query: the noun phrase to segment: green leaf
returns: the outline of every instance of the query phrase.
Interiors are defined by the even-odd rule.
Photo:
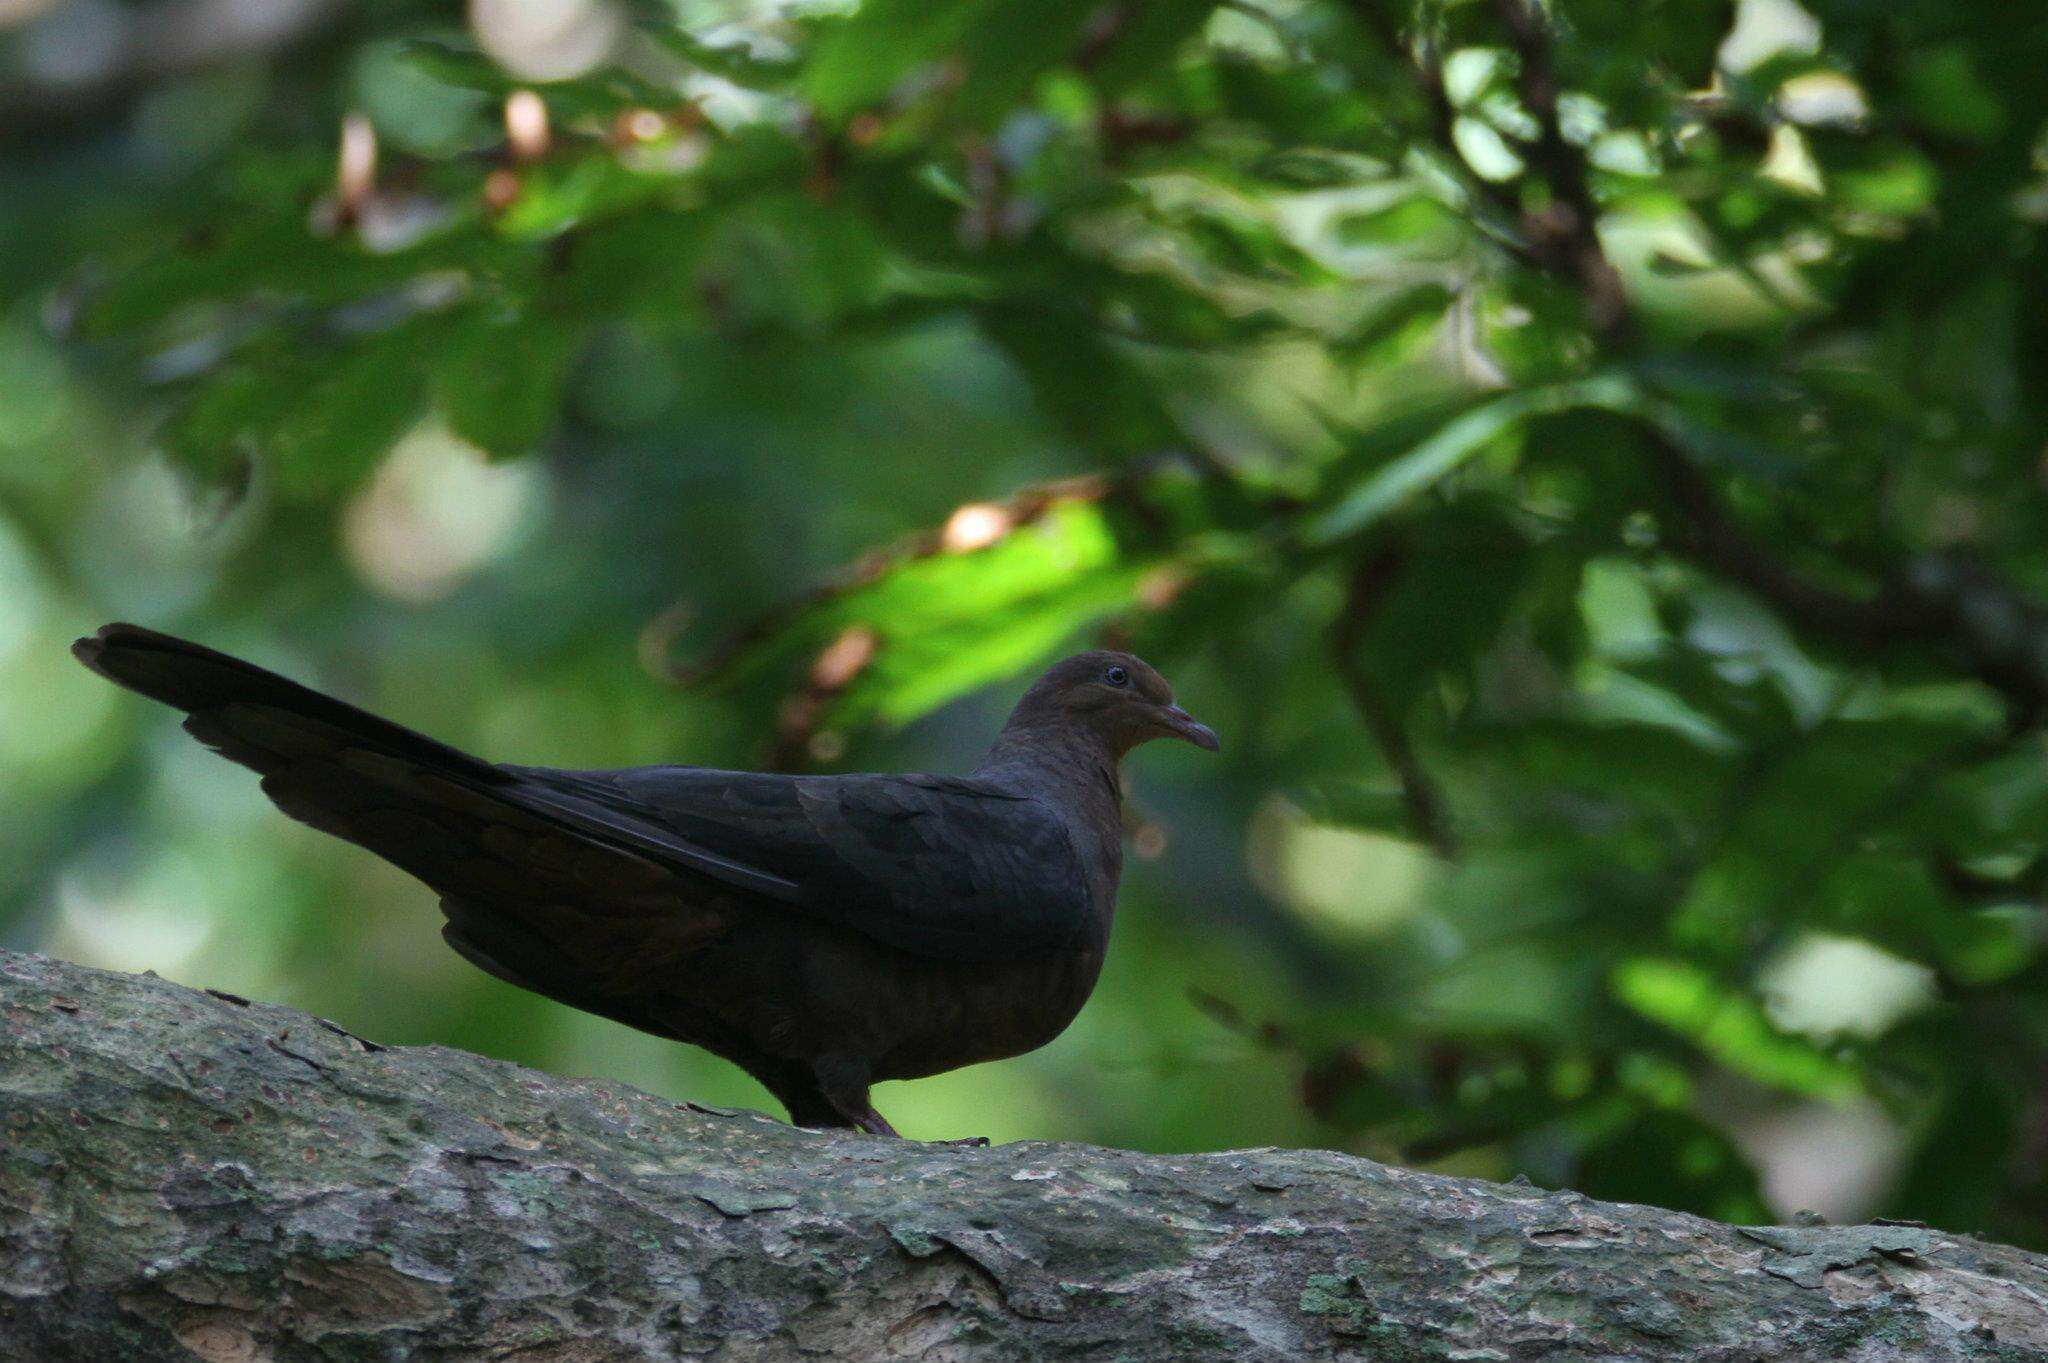
[[[1353,364],[1363,364],[1385,356],[1403,358],[1398,352],[1408,338],[1432,332],[1447,310],[1453,297],[1449,289],[1439,283],[1426,283],[1403,289],[1379,304],[1361,322],[1331,343],[1332,352]]]
[[[1178,445],[1179,429],[1138,362],[1095,323],[1061,299],[1033,299],[1029,307],[1007,302],[979,312],[984,331],[1018,367],[1052,421],[1079,444],[1113,457],[1137,457]]]
[[[684,28],[660,24],[650,31],[654,39],[697,69],[752,89],[779,90],[789,87],[801,70],[801,63],[788,59],[763,58],[741,43],[714,46]]]
[[[959,552],[940,548],[906,558],[857,588],[825,598],[788,621],[734,663],[725,684],[746,686],[803,664],[850,628],[865,631],[876,641],[872,659],[833,700],[824,722],[840,726],[906,723],[967,692],[1035,666],[1091,619],[1128,604],[1150,557],[1125,555],[1102,508],[1089,500],[1061,501],[984,547]]]
[[[534,167],[522,174],[519,194],[497,219],[497,230],[513,239],[536,240],[557,236],[591,220],[611,216],[643,204],[673,184],[674,176],[643,173],[628,167],[608,151],[579,158],[565,166]]]
[[[2007,111],[1991,88],[1983,80],[1967,46],[1957,44],[1920,51],[1908,59],[1907,94],[1918,122],[1931,133],[1968,142],[1986,142],[1997,136],[2007,121]]]
[[[1669,923],[1669,935],[1697,951],[1736,957],[1764,923],[1792,921],[1814,907],[1817,881],[1866,841],[1917,822],[1915,804],[1939,776],[1943,762],[1973,737],[1970,727],[1899,720],[1838,720],[1798,733],[1791,713],[1771,700],[1773,688],[1760,680],[1750,688],[1759,707],[1747,722],[1735,706],[1716,704],[1701,682],[1675,682],[1673,688],[1749,739],[1772,759],[1743,791],[1743,804],[1722,816],[1724,849],[1700,867]]]
[[[857,722],[868,714],[899,725],[979,686],[1027,669],[1049,655],[1086,620],[1128,602],[1141,566],[1124,562],[1100,508],[1085,502],[1065,503],[985,549],[962,554],[940,554],[906,563],[866,592],[839,604],[844,618],[869,624],[884,641],[875,663],[834,711],[839,722]]]
[[[268,466],[288,495],[307,496],[351,489],[365,479],[386,452],[423,413],[428,373],[441,332],[432,322],[417,322],[344,346],[298,349],[277,345],[233,363],[198,384],[162,432],[166,451],[182,465],[211,481],[233,472],[246,455]]]
[[[1400,714],[1449,678],[1472,684],[1483,656],[1498,638],[1504,624],[1528,589],[1541,585],[1542,575],[1532,570],[1533,548],[1513,525],[1506,508],[1489,504],[1453,508],[1423,524],[1408,538],[1396,589],[1377,610],[1365,643],[1368,672],[1390,705]]]
[[[218,484],[229,478],[253,451],[259,432],[267,430],[280,412],[285,397],[271,377],[252,365],[237,364],[210,378],[168,419],[158,437],[171,461],[207,484]]]
[[[1770,1086],[1818,1098],[1845,1099],[1861,1093],[1863,1086],[1857,1070],[1798,1039],[1776,1031],[1757,1002],[1724,985],[1701,968],[1674,959],[1641,957],[1616,966],[1611,983],[1617,998],[1631,1009],[1693,1041],[1704,1053],[1738,1073]]]
[[[1451,474],[1495,440],[1529,418],[1585,406],[1627,408],[1638,404],[1638,390],[1624,378],[1610,376],[1550,387],[1513,392],[1484,403],[1456,417],[1423,442],[1375,470],[1336,500],[1335,504],[1309,520],[1301,535],[1311,545],[1328,544],[1366,529],[1409,498]]]
[[[467,43],[435,38],[417,38],[397,44],[397,59],[420,75],[447,86],[501,99],[518,87],[518,82],[478,49]]]
[[[720,301],[717,305],[731,323],[817,333],[866,310],[883,299],[890,253],[869,219],[842,203],[820,204],[796,193],[779,192],[733,206],[720,222],[715,238],[707,244],[699,270]]]
[[[1218,7],[1213,0],[1148,0],[1144,4],[1119,6],[1119,27],[1101,47],[1088,70],[1090,80],[1105,89],[1114,90],[1140,82],[1170,68],[1176,53],[1196,35]]]
[[[936,62],[963,39],[969,28],[992,7],[992,0],[869,0],[850,15],[823,20],[812,38],[798,89],[821,116],[836,122],[875,104],[915,70]]]
[[[1412,248],[1426,242],[1443,249],[1458,244],[1464,235],[1461,220],[1436,199],[1417,192],[1385,207],[1337,217],[1330,228],[1337,243],[1345,248],[1392,247]]]
[[[1039,0],[1032,4],[1000,3],[987,7],[970,28],[961,49],[966,74],[960,95],[960,114],[986,126],[1001,122],[1044,73],[1062,66],[1081,47],[1085,27],[1100,7],[1098,0]]]
[[[529,313],[505,319],[479,318],[456,334],[436,372],[436,397],[454,432],[494,456],[513,456],[529,452],[543,440],[558,416],[568,371],[582,344],[581,331],[559,320]]]
[[[425,336],[419,328],[401,328],[347,352],[314,358],[296,371],[303,385],[258,446],[272,456],[281,485],[290,493],[307,494],[350,488],[362,482],[422,413],[430,357],[424,347]]]
[[[616,64],[573,79],[548,81],[539,88],[556,123],[605,118],[631,108],[663,108],[675,102],[678,93],[674,88],[645,80]],[[519,88],[532,88],[534,83],[514,76],[465,40],[415,38],[402,44],[400,55],[417,73],[451,87],[501,100]]]

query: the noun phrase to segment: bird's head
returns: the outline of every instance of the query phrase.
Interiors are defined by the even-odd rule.
[[[1087,735],[1118,757],[1137,745],[1155,738],[1180,738],[1213,752],[1220,747],[1217,735],[1176,703],[1171,688],[1155,669],[1138,657],[1121,651],[1097,650],[1074,655],[1056,664],[1035,682],[1016,707],[1008,727],[1012,730],[1050,726]]]

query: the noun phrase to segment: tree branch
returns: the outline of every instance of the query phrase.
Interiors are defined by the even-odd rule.
[[[618,1085],[561,1079],[443,1048],[374,1049],[307,1015],[23,954],[0,953],[0,1350],[6,1359],[237,1360],[612,1360],[858,1358],[1221,1360],[1629,1358],[1637,1363],[1857,1359],[1870,1363],[2015,1359],[2048,1351],[2048,1259],[1918,1226],[1735,1228],[1673,1213],[1383,1167],[1334,1152],[1273,1150],[1169,1157],[1035,1142],[981,1151],[796,1129],[756,1115],[672,1104]]]
[[[1494,7],[1519,58],[1518,85],[1522,101],[1538,126],[1537,140],[1527,149],[1528,159],[1551,195],[1548,205],[1524,207],[1524,224],[1535,255],[1553,274],[1576,285],[1586,303],[1589,328],[1606,344],[1623,349],[1632,341],[1634,328],[1625,288],[1598,236],[1598,212],[1582,150],[1563,136],[1549,24],[1544,14],[1529,0],[1494,0]]]
[[[1654,426],[1645,428],[1650,454],[1666,494],[1684,522],[1680,546],[1703,564],[1753,591],[1809,630],[1871,653],[1906,643],[1945,648],[1971,673],[2011,702],[2016,724],[2033,724],[2048,708],[2048,611],[1991,572],[1955,555],[1922,555],[1901,565],[1868,597],[1851,596],[1813,583],[1747,531],[1675,436]],[[1626,353],[1636,345],[1639,330],[1624,285],[1600,239],[1598,208],[1584,151],[1563,136],[1551,24],[1535,0],[1491,0],[1518,60],[1518,91],[1539,132],[1528,150],[1529,163],[1548,196],[1547,204],[1523,204],[1526,259],[1578,291],[1585,301],[1588,330],[1608,350]],[[1418,68],[1424,94],[1441,89],[1441,76]],[[1440,121],[1438,135],[1455,155]]]
[[[1411,746],[1399,718],[1392,711],[1360,660],[1360,648],[1372,619],[1402,565],[1403,555],[1398,546],[1389,546],[1360,560],[1349,582],[1342,610],[1332,627],[1330,645],[1333,668],[1396,777],[1410,827],[1446,860],[1455,860],[1460,848],[1451,830],[1436,786]]]

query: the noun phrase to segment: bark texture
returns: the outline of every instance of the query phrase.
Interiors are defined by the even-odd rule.
[[[446,1048],[381,1049],[302,1013],[22,954],[0,953],[0,1358],[11,1360],[517,1360],[779,1359],[1424,1360],[2048,1360],[2048,1260],[1920,1226],[1737,1228],[1652,1209],[1393,1169],[1330,1152],[1265,1150],[1174,1157],[1034,1142],[983,1150],[800,1131],[756,1114],[679,1106],[622,1086],[553,1077]]]

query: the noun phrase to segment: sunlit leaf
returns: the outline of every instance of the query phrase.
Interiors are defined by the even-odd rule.
[[[1774,1030],[1758,1003],[1720,983],[1702,969],[1671,959],[1638,958],[1623,962],[1614,972],[1613,987],[1619,1000],[1644,1016],[1690,1039],[1718,1062],[1759,1083],[1817,1097],[1843,1099],[1858,1093],[1862,1087],[1855,1069],[1812,1046]]]
[[[884,568],[869,581],[803,610],[729,666],[730,681],[745,681],[810,660],[851,628],[874,641],[858,668],[833,691],[823,720],[831,725],[903,724],[978,686],[1013,676],[1039,662],[1089,621],[1129,603],[1149,560],[1122,552],[1102,509],[1089,500],[1062,500],[983,547],[951,551],[942,544]]]
[[[1458,469],[1496,439],[1530,417],[1585,406],[1628,407],[1635,399],[1635,389],[1623,379],[1610,377],[1513,393],[1483,403],[1455,418],[1424,441],[1375,470],[1307,524],[1303,537],[1311,543],[1325,543],[1349,536],[1379,520],[1402,502]]]

